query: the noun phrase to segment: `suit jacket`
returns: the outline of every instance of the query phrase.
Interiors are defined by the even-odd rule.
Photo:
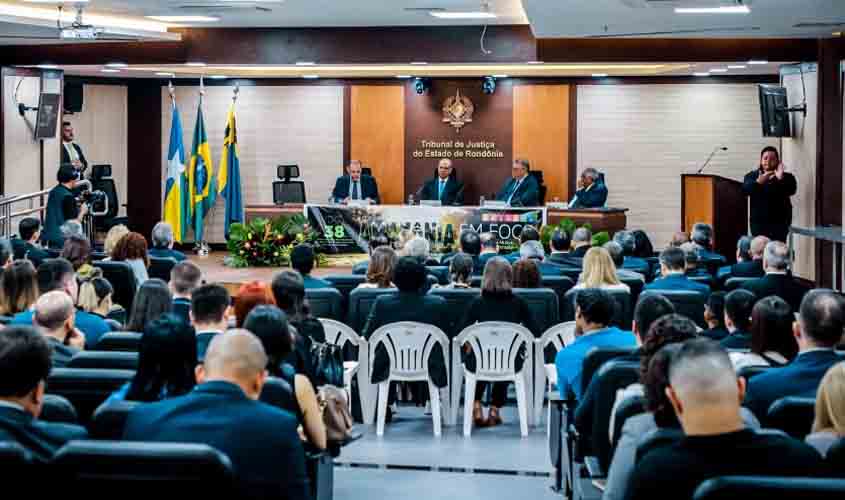
[[[752,334],[740,331],[736,331],[729,334],[720,340],[721,346],[726,349],[751,349],[751,335]]]
[[[70,440],[87,439],[87,432],[84,427],[69,424],[51,423],[37,420],[30,414],[21,409],[3,405],[0,409],[0,441],[14,441],[29,451],[37,462],[48,462],[57,450]]]
[[[50,257],[47,251],[37,246],[18,238],[14,238],[10,240],[13,251],[14,259],[17,260],[28,259],[36,269],[41,263],[41,262]]]
[[[426,181],[420,191],[419,200],[436,200],[440,199],[443,205],[462,205],[464,202],[464,184],[450,177],[447,182],[444,188],[442,198],[438,198],[439,182],[439,177]]]
[[[191,304],[191,300],[184,298],[174,298],[172,306],[172,312],[177,315],[184,320],[186,324],[191,324],[190,316]]]
[[[79,160],[83,165],[83,170],[88,168],[88,164],[87,160],[80,146],[75,143],[71,143],[72,147],[76,150]],[[68,153],[62,142],[61,153],[61,163],[71,163],[70,155]]]
[[[394,294],[381,295],[377,298],[370,311],[362,333],[364,337],[369,339],[373,332],[382,326],[392,323],[403,321],[411,321],[433,325],[439,328],[451,338],[456,332],[449,332],[448,310],[446,301],[441,297],[410,292],[398,292]],[[432,380],[438,387],[445,387],[447,383],[446,367],[444,354],[439,344],[435,344],[429,359],[429,373]],[[389,358],[383,342],[376,346],[372,377],[372,383],[380,383],[388,378],[390,366]]]
[[[739,262],[730,266],[730,272],[729,270],[730,277],[762,277],[766,274],[762,264],[762,259],[757,259],[751,261]]]
[[[167,248],[151,248],[148,253],[150,257],[159,258],[172,258],[179,262],[186,260],[187,258],[184,253],[179,251]]]
[[[647,274],[650,270],[650,265],[645,259],[638,257],[629,256],[625,256],[622,267],[625,269],[633,270],[642,274]]]
[[[667,276],[655,279],[653,282],[646,285],[644,290],[685,290],[696,291],[705,295],[705,297],[709,297],[710,293],[710,287],[704,284],[695,282],[688,279],[684,274],[674,273]]]
[[[222,333],[223,332],[209,331],[203,332],[197,332],[196,336],[197,346],[197,353],[198,363],[203,363],[204,361],[205,354],[211,342],[215,335]]]
[[[574,249],[570,251],[570,255],[578,258],[583,259],[587,252],[591,247],[591,245],[582,245],[582,246],[575,248]]]
[[[540,205],[540,195],[539,186],[536,179],[531,175],[527,175],[522,181],[511,197],[511,191],[514,185],[517,181],[511,178],[496,195],[496,200],[507,202],[510,197],[510,206],[514,206],[535,207]]]
[[[545,260],[551,264],[563,267],[572,268],[583,268],[583,257],[576,257],[573,252],[553,252],[547,256]]]
[[[780,368],[772,368],[748,380],[746,394],[743,404],[747,407],[760,419],[764,419],[770,406],[778,399],[788,396],[802,396],[815,397],[820,381],[828,369],[837,362],[843,361],[843,357],[839,356],[832,350],[820,350],[801,353],[789,364]]]
[[[380,200],[377,183],[374,177],[365,175],[361,175],[359,182],[359,186],[361,190],[360,197],[362,200],[368,198],[372,199],[375,204],[379,204]],[[340,202],[350,196],[350,186],[351,178],[347,175],[338,177],[332,192],[332,197],[336,202]]]
[[[588,188],[577,190],[575,196],[575,203],[572,208],[600,208],[605,206],[608,194],[607,188],[603,183],[595,182]]]
[[[742,284],[741,288],[748,290],[754,293],[758,300],[768,296],[775,295],[781,298],[789,304],[793,312],[799,311],[801,302],[806,290],[797,283],[792,276],[784,274],[768,274],[763,277]]]
[[[296,500],[309,498],[308,478],[306,473],[304,451],[297,432],[298,423],[295,416],[289,412],[248,398],[238,386],[224,381],[212,381],[197,386],[191,393],[159,402],[141,405],[131,412],[127,419],[123,439],[132,441],[183,442],[206,444],[226,454],[232,462],[239,484],[243,490],[242,496]]]

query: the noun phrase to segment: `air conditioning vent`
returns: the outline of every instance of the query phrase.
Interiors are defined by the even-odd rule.
[[[176,9],[183,11],[193,12],[193,11],[216,12],[241,12],[248,11],[271,12],[273,10],[265,6],[252,3],[238,3],[226,4],[213,3],[209,4],[185,4],[177,6]]]
[[[668,9],[691,7],[725,7],[741,5],[752,6],[752,0],[711,0],[707,1],[699,0],[618,0],[624,5],[630,8],[645,8]]]
[[[834,28],[839,27],[845,25],[845,21],[839,21],[837,22],[806,22],[795,24],[794,23],[793,28]]]

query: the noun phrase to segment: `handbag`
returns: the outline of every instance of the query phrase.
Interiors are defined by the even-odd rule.
[[[326,385],[332,385],[338,387],[344,387],[344,371],[342,350],[340,346],[328,343],[313,342],[311,348],[312,365],[315,370],[314,379],[314,386],[319,387]]]
[[[352,431],[353,427],[353,421],[349,409],[348,399],[345,391],[333,385],[324,385],[318,390],[317,399],[322,412],[323,420],[326,430],[326,435],[328,443],[335,443],[342,446],[360,437],[353,435]]]

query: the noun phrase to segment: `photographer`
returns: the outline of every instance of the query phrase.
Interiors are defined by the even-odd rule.
[[[77,220],[80,224],[90,208],[86,203],[78,203],[73,191],[77,183],[78,175],[77,171],[72,164],[63,164],[59,169],[57,176],[58,185],[50,191],[47,204],[47,208],[42,238],[45,244],[52,248],[63,248],[64,239],[60,227],[68,220]]]

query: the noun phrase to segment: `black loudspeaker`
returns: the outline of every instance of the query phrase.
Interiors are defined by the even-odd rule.
[[[83,105],[83,85],[80,83],[71,83],[69,82],[64,84],[64,101],[63,105],[65,113],[77,113],[82,111]]]

